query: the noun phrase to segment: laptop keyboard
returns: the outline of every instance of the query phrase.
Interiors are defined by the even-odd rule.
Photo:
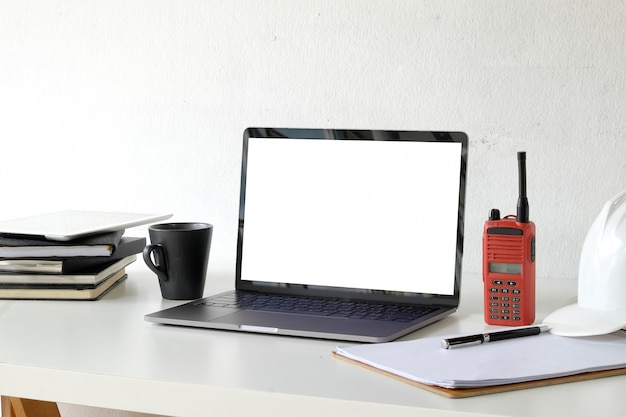
[[[404,322],[409,322],[437,310],[433,307],[429,307],[405,305],[395,305],[342,299],[302,297],[251,293],[231,293],[215,298],[201,300],[200,304],[218,307],[241,308],[264,311],[297,313],[301,314],[350,318]]]

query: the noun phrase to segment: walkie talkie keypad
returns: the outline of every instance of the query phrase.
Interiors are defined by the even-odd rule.
[[[517,286],[517,282],[513,280],[493,280],[489,290],[490,294],[489,298],[490,312],[490,317],[492,320],[513,321],[521,321],[521,315],[522,291]]]

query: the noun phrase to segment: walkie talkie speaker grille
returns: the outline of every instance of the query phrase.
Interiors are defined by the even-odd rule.
[[[626,189],[607,202],[593,223],[586,237],[581,254],[578,282],[578,302],[564,307],[550,314],[543,322],[551,327],[552,334],[567,336],[587,336],[611,333],[626,327]]]

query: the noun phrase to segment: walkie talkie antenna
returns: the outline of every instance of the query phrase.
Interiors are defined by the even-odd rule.
[[[519,196],[517,206],[517,221],[521,223],[529,223],[529,206],[527,197],[526,192],[526,152],[518,152],[517,155],[518,160],[519,176]]]

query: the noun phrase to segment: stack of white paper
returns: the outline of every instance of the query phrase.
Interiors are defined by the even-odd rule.
[[[621,332],[608,335],[580,338],[566,338],[545,333],[541,335],[495,342],[449,350],[441,348],[441,338],[427,338],[409,341],[338,347],[336,353],[343,356],[420,383],[448,388],[466,388],[483,387],[530,381],[580,374],[587,372],[622,368],[626,367],[626,335]]]

